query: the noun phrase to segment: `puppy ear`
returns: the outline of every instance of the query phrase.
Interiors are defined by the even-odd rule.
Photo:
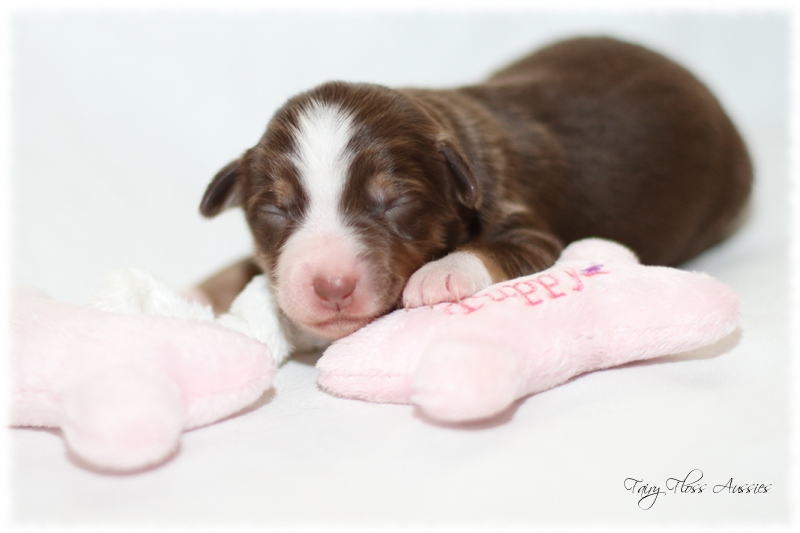
[[[200,206],[200,211],[202,215],[209,218],[215,216],[227,208],[233,207],[241,205],[242,198],[240,190],[241,160],[237,159],[224,166],[214,177],[208,186],[202,199]]]
[[[455,143],[448,140],[443,140],[439,142],[439,149],[454,180],[457,197],[460,203],[469,208],[475,209],[479,208],[482,200],[482,192],[476,179],[472,168],[467,161],[462,152]]]

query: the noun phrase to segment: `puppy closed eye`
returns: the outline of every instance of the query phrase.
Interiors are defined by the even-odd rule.
[[[282,224],[301,219],[303,198],[289,181],[284,179],[273,179],[265,185],[261,193],[253,202],[254,212],[257,218],[267,223]]]
[[[412,212],[416,209],[420,208],[421,203],[412,197],[401,197],[390,202],[383,207],[383,215],[388,217],[399,216]]]
[[[263,218],[274,219],[272,220],[280,219],[284,220],[289,218],[289,213],[287,209],[274,204],[267,204],[259,207],[259,216]]]
[[[392,216],[407,212],[418,206],[419,202],[407,191],[399,180],[393,179],[385,174],[380,174],[371,180],[367,187],[368,196],[370,200],[372,213],[376,216]]]

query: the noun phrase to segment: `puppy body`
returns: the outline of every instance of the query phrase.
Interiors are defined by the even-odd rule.
[[[249,279],[257,268],[268,274],[283,312],[306,330],[330,340],[344,336],[399,305],[410,307],[457,300],[496,282],[548,268],[568,242],[591,236],[613,239],[633,249],[645,264],[675,265],[691,258],[731,234],[749,195],[752,172],[747,152],[737,131],[712,94],[686,70],[667,59],[641,47],[606,38],[568,40],[543,49],[503,69],[482,84],[450,90],[392,89],[369,84],[328,83],[290,99],[274,116],[260,142],[218,173],[202,198],[201,213],[211,217],[227,207],[242,205],[255,240],[256,256],[221,275],[221,279]],[[200,287],[221,310],[241,287],[210,281]]]

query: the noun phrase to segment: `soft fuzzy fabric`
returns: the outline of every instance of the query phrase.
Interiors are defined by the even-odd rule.
[[[739,301],[727,286],[704,275],[667,268],[641,266],[631,252],[618,244],[594,239],[577,242],[566,249],[557,264],[548,271],[493,286],[461,302],[392,313],[331,346],[318,362],[320,387],[336,395],[378,402],[414,403],[432,418],[447,421],[464,421],[494,416],[520,397],[553,387],[580,373],[697,348],[717,341],[736,328]],[[128,271],[109,277],[89,308],[57,302],[37,293],[17,292],[12,304],[12,425],[60,428],[72,453],[98,468],[121,471],[139,469],[163,460],[176,448],[181,431],[217,421],[253,403],[270,385],[276,368],[292,351],[263,276],[255,278],[234,302],[229,313],[216,319],[209,307],[195,302],[142,272]]]
[[[738,298],[727,286],[705,275],[670,268],[642,266],[627,248],[608,241],[589,239],[571,244],[553,267],[541,273],[498,284],[458,303],[440,304],[430,308],[396,311],[332,345],[318,362],[320,387],[338,396],[378,402],[413,403],[434,420],[453,422],[481,419],[498,414],[519,398],[554,387],[579,374],[644,359],[683,352],[713,343],[732,333],[738,321]]]
[[[122,471],[139,469],[165,459],[176,449],[181,431],[219,420],[255,402],[271,384],[277,361],[262,341],[271,340],[283,354],[292,348],[272,337],[275,315],[265,295],[263,280],[257,280],[238,297],[230,313],[215,321],[210,308],[192,302],[149,276],[132,270],[111,276],[90,307],[64,304],[37,293],[18,291],[12,300],[12,425],[61,428],[69,448],[79,458],[97,468]]]

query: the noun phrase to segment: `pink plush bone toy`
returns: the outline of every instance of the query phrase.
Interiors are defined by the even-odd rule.
[[[318,362],[320,387],[334,395],[377,402],[413,403],[431,418],[450,423],[488,418],[508,408],[516,399],[554,387],[579,374],[631,362],[686,351],[712,344],[733,332],[738,320],[738,298],[726,285],[702,274],[663,267],[643,267],[629,249],[609,241],[589,239],[570,244],[553,267],[541,273],[494,285],[460,302],[395,312],[332,344]]]
[[[660,267],[643,267],[626,247],[592,238],[569,245],[553,268],[538,274],[498,284],[460,302],[393,313],[332,345],[318,362],[320,386],[339,396],[382,402],[414,403],[430,416],[447,422],[487,418],[507,408],[517,398],[553,387],[578,374],[641,359],[685,351],[716,342],[736,328],[739,301],[727,286],[704,275]],[[136,470],[166,459],[177,446],[181,431],[214,422],[253,403],[270,386],[275,369],[293,350],[262,275],[254,279],[234,302],[229,313],[216,319],[210,308],[189,299],[143,273],[129,271],[110,278],[90,308],[61,303],[36,294],[17,293],[12,300],[12,378],[11,425],[61,428],[70,450],[87,463],[106,470]]]
[[[18,291],[12,299],[11,350],[11,425],[60,428],[69,449],[86,463],[101,470],[118,471],[137,470],[164,460],[176,449],[182,431],[217,421],[255,402],[271,384],[276,367],[275,356],[285,357],[290,348],[277,331],[276,317],[263,279],[257,278],[238,296],[229,313],[216,320],[210,307],[195,303],[144,273],[129,270],[110,277],[90,307],[58,302],[36,293]]]

